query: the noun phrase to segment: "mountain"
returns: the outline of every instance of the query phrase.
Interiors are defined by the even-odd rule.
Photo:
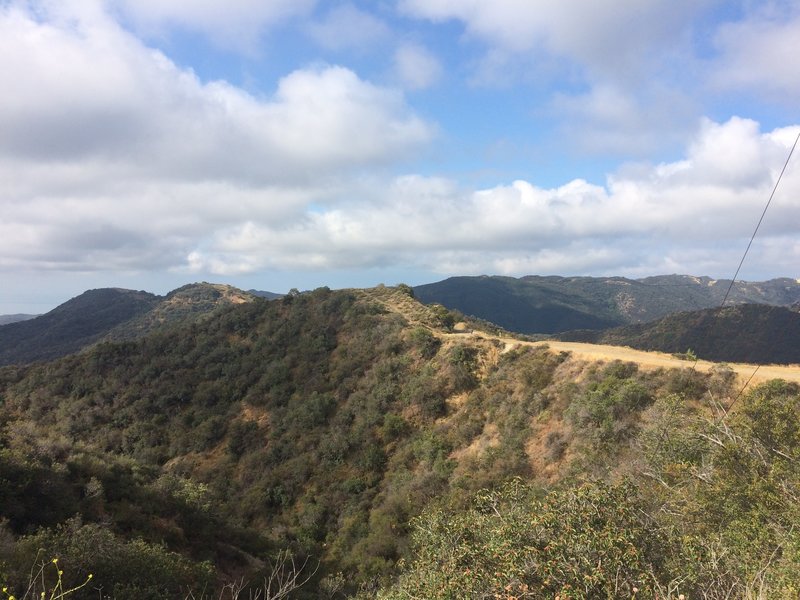
[[[603,331],[579,331],[562,333],[556,337],[562,340],[626,346],[644,350],[655,350],[671,353],[682,353],[690,349],[700,358],[714,361],[743,362],[759,364],[800,364],[800,346],[796,343],[800,338],[800,311],[784,307],[752,304],[741,304],[727,307],[675,313],[649,323],[630,325]]]
[[[231,306],[251,302],[255,299],[254,295],[229,285],[204,282],[186,285],[170,292],[163,297],[159,297],[157,303],[148,311],[117,325],[104,336],[104,341],[120,341],[136,339],[155,331],[192,322],[198,322],[209,318],[218,311]]]
[[[684,275],[667,275],[640,279],[584,277],[530,276],[519,278],[492,276],[468,277],[454,277],[435,283],[414,287],[414,293],[423,302],[436,303],[494,323],[509,330],[521,333],[555,333],[578,329],[598,330],[627,324],[648,322],[675,312],[708,308],[720,305],[727,291],[732,287],[726,304],[757,303],[785,306],[800,301],[800,284],[797,280],[785,278],[753,283],[738,281],[731,287],[731,281]]]
[[[251,289],[247,291],[252,295],[263,298],[269,300],[280,299],[285,295],[273,292]]]
[[[0,326],[12,323],[28,320],[34,318],[39,315],[25,314],[9,314],[5,315],[0,315]]]
[[[49,312],[33,319],[0,326],[0,364],[23,363],[54,358],[74,352],[97,341],[115,327],[153,309],[158,302],[158,297],[150,293],[112,288],[88,291],[68,301]]]
[[[730,369],[641,369],[634,363],[588,361],[523,341],[496,337],[473,323],[463,330],[451,327],[456,316],[439,307],[426,307],[400,287],[334,291],[324,288],[274,301],[254,299],[124,342],[103,342],[52,362],[0,368],[0,521],[3,586],[23,598],[31,568],[56,556],[64,590],[92,581],[69,597],[81,600],[105,595],[120,600],[199,597],[236,597],[225,584],[296,574],[309,581],[294,598],[634,597],[747,598],[755,580],[764,597],[791,597],[800,584],[797,554],[800,472],[798,385],[775,381],[737,396],[741,384]],[[714,408],[728,406],[736,399],[736,411],[722,424]],[[240,597],[257,597],[251,586]]]
[[[184,286],[162,297],[147,292],[112,288],[90,290],[68,301],[45,314],[29,320],[3,325],[0,329],[0,365],[48,360],[81,350],[102,340],[131,340],[145,335],[157,329],[187,322],[202,320],[220,308],[253,300],[254,296],[230,286],[216,284],[201,283]]]

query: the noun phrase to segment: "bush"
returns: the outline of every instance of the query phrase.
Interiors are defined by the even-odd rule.
[[[628,483],[611,486],[600,483],[587,484],[571,490],[551,493],[542,500],[536,498],[536,489],[514,479],[498,491],[478,493],[470,510],[453,512],[442,506],[428,510],[414,522],[412,541],[414,556],[396,585],[377,597],[386,600],[413,597],[433,599],[458,598],[621,598],[656,598],[659,579],[667,579],[662,558],[667,552],[666,541],[656,523],[646,516],[635,488]]]
[[[17,582],[27,582],[30,565],[35,564],[40,556],[59,558],[59,566],[63,565],[63,588],[79,587],[92,574],[92,584],[79,589],[73,597],[77,600],[98,598],[98,590],[116,600],[159,600],[166,597],[182,597],[187,590],[210,586],[213,581],[213,569],[209,563],[195,563],[179,555],[140,540],[125,541],[118,538],[109,530],[97,524],[82,524],[75,518],[54,529],[48,529],[20,539],[9,561],[11,567],[10,578]],[[16,594],[25,593],[20,586]]]
[[[583,394],[579,394],[573,401],[566,413],[574,424],[587,430],[606,451],[610,450],[616,444],[630,437],[635,430],[638,413],[649,406],[654,400],[649,391],[640,383],[633,379],[617,377],[618,372],[615,368],[614,373],[608,375],[598,383],[589,386]]]

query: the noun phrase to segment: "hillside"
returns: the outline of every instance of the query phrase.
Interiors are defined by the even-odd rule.
[[[68,301],[49,312],[33,319],[0,326],[0,364],[24,363],[55,358],[77,351],[97,341],[112,329],[153,309],[159,301],[158,297],[150,293],[113,288],[88,291]]]
[[[254,301],[255,296],[229,285],[204,283],[189,284],[172,291],[162,298],[148,311],[118,325],[109,331],[104,337],[104,341],[122,341],[135,339],[164,328],[184,325],[209,318],[217,311],[226,307]]]
[[[578,277],[550,277],[530,276],[519,278],[490,276],[472,277],[453,277],[440,282],[414,287],[415,294],[423,303],[435,302],[470,315],[493,322],[506,329],[521,333],[556,333],[578,329],[600,330],[622,325],[647,322],[675,312],[708,308],[720,305],[730,285],[730,280],[713,280],[707,277],[669,275],[641,279]],[[736,281],[726,304],[754,303],[787,306],[800,301],[800,283],[793,279],[785,278],[753,283]]]
[[[714,421],[734,400],[739,385],[730,369],[641,369],[634,363],[587,360],[540,345],[498,338],[491,332],[456,333],[453,313],[421,305],[403,287],[331,292],[325,288],[271,302],[258,299],[227,306],[202,321],[159,330],[130,342],[104,343],[49,363],[0,369],[0,517],[6,520],[0,560],[8,577],[24,580],[41,547],[47,556],[58,556],[69,584],[78,584],[93,572],[93,588],[79,591],[74,598],[96,598],[99,585],[116,599],[184,597],[192,584],[219,592],[221,584],[242,578],[259,583],[286,549],[314,575],[297,597],[491,597],[509,590],[550,598],[579,584],[586,590],[571,597],[607,597],[616,585],[639,598],[653,598],[661,587],[696,597],[742,597],[755,575],[779,594],[797,583],[796,553],[775,553],[775,547],[800,549],[800,539],[791,525],[800,507],[791,491],[800,481],[797,432],[774,427],[797,417],[797,385],[777,383],[753,390],[738,402],[727,431],[740,431],[726,447],[738,458],[733,471],[721,457]],[[759,451],[761,431],[781,454]],[[740,461],[752,451],[765,456],[766,465]],[[767,495],[768,475],[783,485]],[[604,516],[580,521],[590,506]],[[509,528],[492,519],[507,513]],[[768,521],[758,520],[773,498]],[[553,538],[558,523],[572,523]],[[742,502],[730,502],[735,489]]]
[[[650,323],[633,325],[602,331],[588,331],[570,332],[557,336],[562,340],[626,346],[644,350],[655,350],[671,353],[682,353],[690,349],[699,357],[713,361],[746,362],[758,364],[800,364],[800,347],[796,344],[800,336],[800,313],[790,308],[750,304],[745,304],[704,310],[676,313]]]
[[[23,364],[60,357],[86,348],[102,340],[119,341],[135,339],[161,328],[179,325],[204,319],[222,307],[253,300],[254,296],[230,286],[201,283],[184,286],[161,297],[147,292],[111,288],[90,290],[68,301],[45,314],[32,319],[0,326],[0,365]]]

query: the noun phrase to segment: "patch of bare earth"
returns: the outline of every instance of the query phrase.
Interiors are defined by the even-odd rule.
[[[243,404],[240,415],[240,418],[245,422],[254,422],[261,428],[265,428],[269,427],[270,421],[270,416],[268,411],[261,407],[257,407],[246,404]]]
[[[524,447],[534,475],[541,480],[550,483],[557,481],[562,475],[563,465],[569,462],[569,441],[571,434],[570,428],[563,420],[554,417],[534,423],[531,428],[531,436]]]

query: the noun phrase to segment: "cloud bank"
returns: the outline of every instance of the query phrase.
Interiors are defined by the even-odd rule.
[[[299,69],[283,77],[270,97],[256,97],[223,81],[203,82],[119,27],[102,11],[36,14],[14,5],[0,9],[0,88],[14,91],[0,96],[0,183],[5,193],[0,231],[3,267],[94,269],[176,267],[186,260],[187,249],[218,229],[249,218],[280,225],[302,213],[312,200],[322,198],[345,176],[403,158],[431,140],[436,129],[411,111],[400,92],[362,80],[351,70],[333,65]]]
[[[452,181],[412,176],[395,179],[382,189],[376,182],[370,198],[359,202],[344,202],[324,212],[307,213],[294,227],[277,229],[252,220],[216,235],[207,249],[192,255],[196,265],[218,270],[275,267],[288,262],[292,267],[314,266],[327,268],[412,263],[443,273],[505,273],[509,274],[583,272],[726,272],[736,265],[800,126],[761,133],[756,122],[735,118],[722,124],[705,121],[682,161],[653,165],[633,165],[610,176],[604,186],[577,179],[555,189],[544,189],[524,181],[482,190],[462,190]],[[792,215],[800,208],[800,167],[789,169],[765,221],[755,252],[768,253],[771,245],[779,246],[794,232]],[[784,255],[774,257],[776,272],[793,272],[798,259],[798,245],[792,242]]]
[[[477,187],[403,166],[427,152],[439,133],[438,126],[415,111],[401,89],[367,79],[351,68],[321,62],[287,71],[268,94],[249,92],[226,81],[204,81],[121,26],[104,3],[88,1],[65,4],[0,4],[0,87],[8,92],[0,95],[0,188],[4,192],[0,230],[0,272],[170,271],[224,277],[273,270],[408,269],[432,273],[582,273],[649,274],[668,271],[727,276],[735,268],[800,126],[764,129],[757,121],[744,118],[687,120],[683,95],[655,86],[631,96],[629,79],[667,39],[679,39],[702,2],[599,2],[584,10],[566,10],[562,2],[530,3],[506,0],[491,4],[465,0],[402,1],[405,15],[433,21],[459,19],[468,32],[504,54],[546,53],[573,61],[592,85],[556,95],[548,110],[571,116],[576,138],[583,123],[591,122],[597,150],[627,147],[646,152],[662,132],[650,122],[663,114],[662,130],[678,129],[669,117],[680,120],[681,157],[664,163],[625,163],[597,182],[576,178],[548,188],[527,180]],[[309,12],[315,3],[239,1],[222,16],[213,3],[119,1],[113,5],[141,28],[171,24],[224,36],[247,36]],[[792,162],[761,231],[751,259],[761,274],[794,274],[800,255],[794,216],[800,207],[800,167]],[[781,34],[768,44],[756,45],[759,57],[784,52],[797,24],[765,15],[721,29],[713,41],[718,76],[710,84],[724,88],[760,85],[759,61],[745,63],[742,44],[768,26]],[[329,12],[303,30],[322,47],[339,50],[365,47],[383,35],[385,23],[347,4]],[[445,67],[427,46],[412,39],[397,45],[387,78],[421,94],[444,78]],[[796,73],[784,65],[774,91],[797,89]],[[360,35],[343,41],[341,31],[361,22]],[[618,36],[619,22],[629,23],[632,36]]]

